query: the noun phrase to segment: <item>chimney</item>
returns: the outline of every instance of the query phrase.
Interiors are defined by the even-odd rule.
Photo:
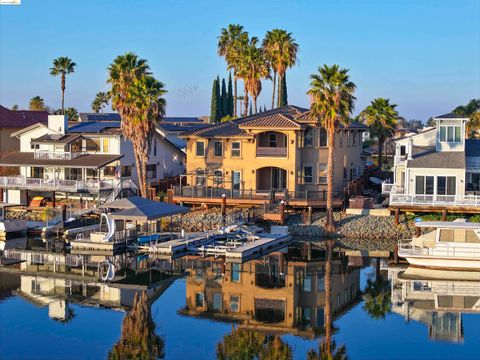
[[[411,160],[413,159],[412,154],[413,156],[413,140],[411,137],[408,141],[407,152],[407,160]]]
[[[68,127],[68,116],[66,115],[49,115],[48,118],[48,126],[49,128],[62,134],[65,134],[66,130]]]

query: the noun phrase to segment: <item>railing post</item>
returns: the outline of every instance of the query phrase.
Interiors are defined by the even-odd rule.
[[[305,190],[305,200],[308,200],[308,190]]]

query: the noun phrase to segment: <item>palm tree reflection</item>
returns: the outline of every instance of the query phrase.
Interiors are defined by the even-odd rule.
[[[389,280],[382,277],[380,271],[380,259],[377,258],[376,265],[375,280],[368,279],[364,297],[364,304],[363,309],[374,319],[383,319],[387,314],[391,312],[391,289]]]
[[[113,360],[128,359],[161,359],[165,357],[164,348],[164,340],[155,333],[155,324],[152,319],[151,308],[146,292],[142,292],[141,295],[137,292],[135,295],[133,307],[123,320],[121,337],[109,354],[109,359]]]

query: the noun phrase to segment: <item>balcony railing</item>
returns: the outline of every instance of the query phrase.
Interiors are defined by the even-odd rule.
[[[37,150],[34,154],[34,158],[36,159],[47,160],[71,160],[76,158],[84,154],[83,152],[61,152],[47,151]]]
[[[116,188],[119,184],[122,181],[122,188],[132,187],[132,182],[128,180],[120,180],[115,179],[109,180],[72,180],[54,179],[32,178],[23,177],[19,176],[15,177],[0,177],[0,187],[11,189],[19,189],[45,191],[77,192],[84,192],[97,193],[101,190],[110,190]]]
[[[287,155],[287,148],[285,147],[257,147],[257,149],[256,153],[257,157],[286,157]]]
[[[406,158],[406,156],[404,155],[395,155],[394,158],[394,164],[396,165],[404,162]]]
[[[474,195],[416,195],[400,193],[395,191],[390,193],[390,205],[412,205],[435,206],[467,206],[476,207],[480,206],[480,196]]]

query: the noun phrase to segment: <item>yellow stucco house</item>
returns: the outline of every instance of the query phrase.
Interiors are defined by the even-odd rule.
[[[217,198],[223,194],[229,197],[251,199],[268,196],[274,192],[290,199],[318,198],[323,197],[326,189],[327,143],[327,133],[310,114],[309,109],[290,105],[227,122],[215,124],[188,132],[180,135],[186,139],[187,165],[186,183],[174,193],[177,198]],[[353,121],[348,127],[340,127],[336,133],[336,140],[334,175],[334,189],[340,194],[349,181],[354,180],[363,174],[364,164],[361,156],[362,150],[362,136],[365,126]]]

